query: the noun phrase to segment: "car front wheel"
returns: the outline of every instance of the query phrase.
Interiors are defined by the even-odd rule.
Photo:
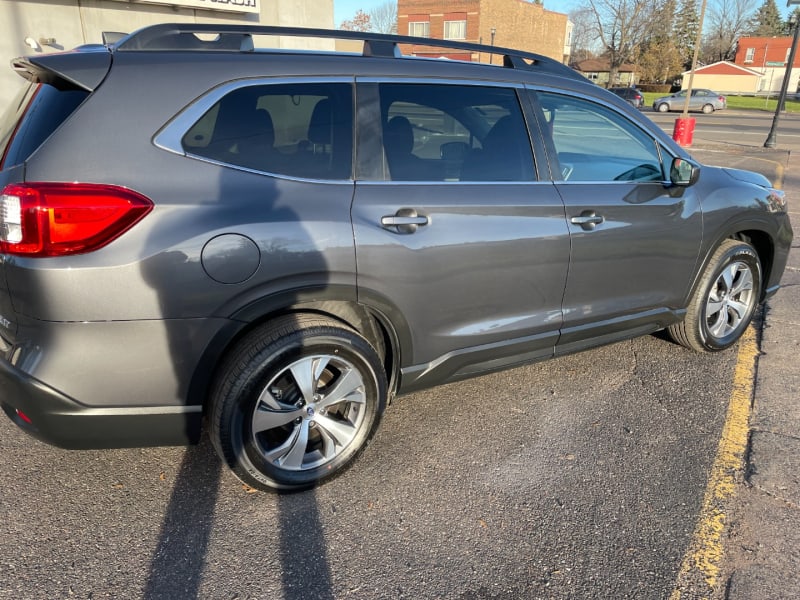
[[[327,318],[309,315],[289,315],[247,334],[222,364],[211,395],[211,436],[218,453],[244,483],[258,489],[294,491],[308,488],[343,471],[364,447],[377,427],[386,404],[387,392],[386,378],[380,358],[370,344],[354,330]]]
[[[661,103],[657,105],[656,110],[659,112],[668,112],[669,110],[669,105],[666,103]]]
[[[669,333],[676,342],[697,351],[718,351],[726,349],[736,342],[750,323],[759,300],[761,288],[761,266],[756,252],[750,244],[738,240],[728,239],[723,242],[713,254],[691,299],[683,322],[670,326]]]

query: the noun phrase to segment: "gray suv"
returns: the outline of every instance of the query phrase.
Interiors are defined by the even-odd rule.
[[[737,342],[759,303],[777,291],[792,237],[783,194],[754,172],[701,166],[630,105],[549,58],[498,47],[373,34],[249,26],[180,24],[147,27],[112,44],[16,59],[13,68],[28,81],[0,123],[0,403],[20,428],[45,441],[66,448],[100,448],[193,443],[204,425],[221,457],[245,483],[262,489],[293,490],[310,487],[341,472],[367,444],[390,400],[400,394],[666,329],[677,342],[698,351],[720,351]],[[362,54],[258,49],[267,35],[361,39]],[[501,53],[502,65],[403,57],[403,44],[456,46],[471,53]]]

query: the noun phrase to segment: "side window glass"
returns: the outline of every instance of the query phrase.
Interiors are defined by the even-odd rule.
[[[568,181],[662,181],[664,177],[659,151],[655,140],[625,117],[601,105],[577,98],[548,93],[539,93],[539,98],[543,111],[543,116],[556,151],[561,179]]]
[[[380,95],[383,144],[389,179],[397,181],[530,181],[534,179],[533,157],[526,127],[515,89],[506,88],[421,84],[380,84]]]
[[[351,178],[353,126],[351,85],[343,83],[303,84],[254,85],[238,88],[227,94],[200,118],[183,137],[182,146],[187,153],[228,164],[264,172],[304,178],[341,180]]]

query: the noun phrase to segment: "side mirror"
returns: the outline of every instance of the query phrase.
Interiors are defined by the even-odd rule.
[[[670,180],[673,185],[683,187],[687,187],[693,185],[698,181],[700,173],[700,166],[684,158],[677,157],[673,159],[670,169]]]

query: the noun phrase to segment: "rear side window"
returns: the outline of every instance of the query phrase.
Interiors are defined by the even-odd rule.
[[[351,178],[353,146],[353,114],[352,85],[344,83],[295,83],[297,84],[252,85],[235,89],[220,99],[188,131],[181,140],[182,149],[188,154],[258,171],[303,178],[340,180]]]
[[[64,122],[90,93],[84,90],[59,90],[47,84],[38,84],[24,87],[11,104],[0,121],[0,168],[6,168],[22,163]]]
[[[386,83],[379,86],[384,150],[390,178],[396,181],[530,181],[534,179],[534,163],[525,122],[515,90],[511,88],[433,84]]]

